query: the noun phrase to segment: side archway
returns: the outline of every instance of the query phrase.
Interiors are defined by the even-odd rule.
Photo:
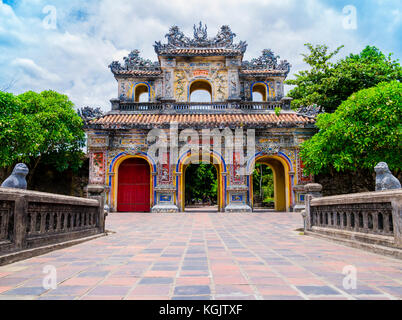
[[[267,101],[268,93],[268,89],[266,84],[262,82],[258,82],[253,85],[251,90],[252,100],[255,101],[260,101],[265,102]]]
[[[112,160],[109,168],[108,183],[109,188],[108,201],[110,207],[112,211],[118,211],[119,207],[119,180],[124,182],[124,180],[118,178],[125,172],[120,171],[121,166],[126,160],[133,159],[138,159],[143,160],[142,164],[144,169],[145,165],[149,169],[147,174],[149,181],[148,195],[144,196],[148,199],[149,205],[147,205],[147,210],[143,210],[149,212],[152,207],[154,202],[155,196],[156,175],[155,174],[156,170],[156,166],[154,162],[144,153],[140,153],[133,155],[128,154],[124,152],[119,154]],[[145,185],[145,180],[141,182]]]
[[[275,211],[289,211],[292,205],[292,192],[291,188],[292,186],[290,172],[291,169],[286,159],[285,159],[279,155],[264,155],[260,153],[255,156],[248,165],[249,168],[253,167],[257,163],[261,163],[266,165],[271,168],[273,172],[274,186],[274,195]],[[248,183],[249,187],[249,194],[250,204],[253,208],[254,203],[253,194],[253,176],[254,175],[250,174]]]

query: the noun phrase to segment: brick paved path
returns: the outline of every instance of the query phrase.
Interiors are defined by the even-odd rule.
[[[105,237],[6,266],[0,267],[0,299],[356,299],[402,299],[402,265],[401,261],[332,243],[312,237],[300,235],[296,230],[303,224],[299,213],[290,213],[219,214],[215,212],[190,212],[192,213],[167,215],[153,214],[113,213],[107,219],[107,229],[116,232]],[[344,289],[342,283],[344,276],[341,271],[346,264],[357,267],[357,289]],[[55,290],[44,290],[42,283],[44,275],[43,268],[48,265],[56,266],[58,286]]]

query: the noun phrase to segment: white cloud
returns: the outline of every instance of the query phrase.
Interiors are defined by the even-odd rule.
[[[51,73],[47,70],[37,65],[33,60],[29,59],[19,58],[15,58],[11,63],[11,65],[16,67],[22,70],[25,74],[31,78],[31,80],[43,80],[53,82],[57,82],[61,81],[61,78],[56,74]]]
[[[109,99],[117,96],[117,84],[112,74],[107,67],[112,60],[120,60],[133,49],[139,49],[145,58],[157,60],[153,47],[154,41],[165,40],[164,36],[172,24],[178,25],[187,35],[192,35],[193,24],[201,20],[208,25],[209,36],[214,36],[221,25],[228,24],[237,35],[237,41],[246,40],[249,44],[245,59],[250,59],[260,55],[262,49],[270,48],[283,59],[287,59],[293,65],[292,74],[306,67],[300,54],[305,51],[304,43],[327,44],[333,49],[342,44],[346,45],[340,56],[353,52],[359,52],[371,39],[362,40],[358,32],[342,29],[342,9],[338,11],[320,1],[274,0],[206,0],[202,1],[190,0],[172,0],[136,1],[110,0],[81,2],[77,0],[65,1],[30,1],[24,0],[14,9],[0,1],[0,67],[3,72],[0,75],[0,84],[16,74],[18,81],[13,89],[17,93],[32,90],[52,89],[67,94],[77,106],[102,106],[105,111],[110,109]],[[57,10],[57,30],[46,30],[42,25],[43,14],[41,9],[47,4],[54,5]],[[396,24],[400,23],[400,10],[394,10],[392,17]]]

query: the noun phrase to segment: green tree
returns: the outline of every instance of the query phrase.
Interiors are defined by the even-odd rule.
[[[51,165],[61,172],[67,168],[78,169],[81,164],[82,148],[85,144],[85,135],[82,120],[75,111],[73,103],[66,96],[53,91],[44,91],[40,93],[29,91],[18,96],[7,93],[0,92],[0,166],[9,167],[20,161],[28,163],[32,174],[40,162]]]
[[[211,164],[200,163],[199,165],[195,164],[191,164],[187,167],[185,175],[186,191],[186,202],[189,203],[193,200],[200,201],[206,201],[210,200],[214,203],[218,202],[217,201],[217,191],[218,187],[217,182],[217,175],[215,167]]]
[[[274,188],[273,173],[271,169],[265,164],[257,163],[254,170],[253,175],[253,188],[255,196],[261,197],[261,200],[265,202],[273,202],[274,192]]]
[[[338,47],[335,51],[329,52],[328,46],[324,45],[320,45],[314,46],[310,44],[304,45],[310,50],[309,54],[303,54],[305,62],[310,66],[310,70],[302,71],[296,74],[296,79],[292,80],[288,80],[284,83],[297,86],[287,94],[294,99],[292,102],[293,107],[307,106],[316,104],[324,108],[327,112],[331,112],[335,111],[337,107],[353,93],[363,89],[372,87],[381,82],[387,82],[402,79],[402,69],[398,61],[392,60],[392,54],[386,56],[377,48],[372,46],[368,46],[359,54],[351,54],[335,63],[331,63],[330,59],[336,55],[343,46]]]
[[[342,171],[349,170],[354,171],[363,168],[372,169],[379,161],[386,161],[391,169],[400,169],[402,161],[401,147],[402,123],[402,84],[396,80],[388,83],[381,83],[372,88],[362,90],[352,95],[332,114],[322,114],[317,117],[317,125],[319,132],[301,145],[301,158],[305,164],[307,173],[316,174],[330,170]]]

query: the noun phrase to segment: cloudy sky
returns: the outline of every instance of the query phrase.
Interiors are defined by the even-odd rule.
[[[393,51],[395,59],[400,59],[402,51],[402,35],[401,20],[402,0],[201,0],[90,0],[86,1],[70,0],[0,0],[0,90],[7,90],[14,93],[20,93],[29,90],[39,91],[50,89],[67,94],[77,107],[88,106],[99,106],[106,110],[110,109],[109,100],[117,96],[117,87],[114,77],[107,67],[114,60],[120,60],[133,49],[139,49],[145,58],[157,60],[153,48],[154,41],[165,40],[164,36],[171,25],[178,25],[187,35],[192,36],[192,26],[200,21],[207,24],[210,37],[215,36],[219,27],[226,24],[237,34],[237,40],[246,40],[248,44],[245,60],[259,56],[262,49],[270,48],[283,59],[287,59],[293,66],[291,75],[306,67],[300,54],[306,51],[303,45],[308,42],[315,44],[328,44],[332,50],[341,45],[346,45],[338,57],[360,52],[366,45],[374,45],[387,54]]]

